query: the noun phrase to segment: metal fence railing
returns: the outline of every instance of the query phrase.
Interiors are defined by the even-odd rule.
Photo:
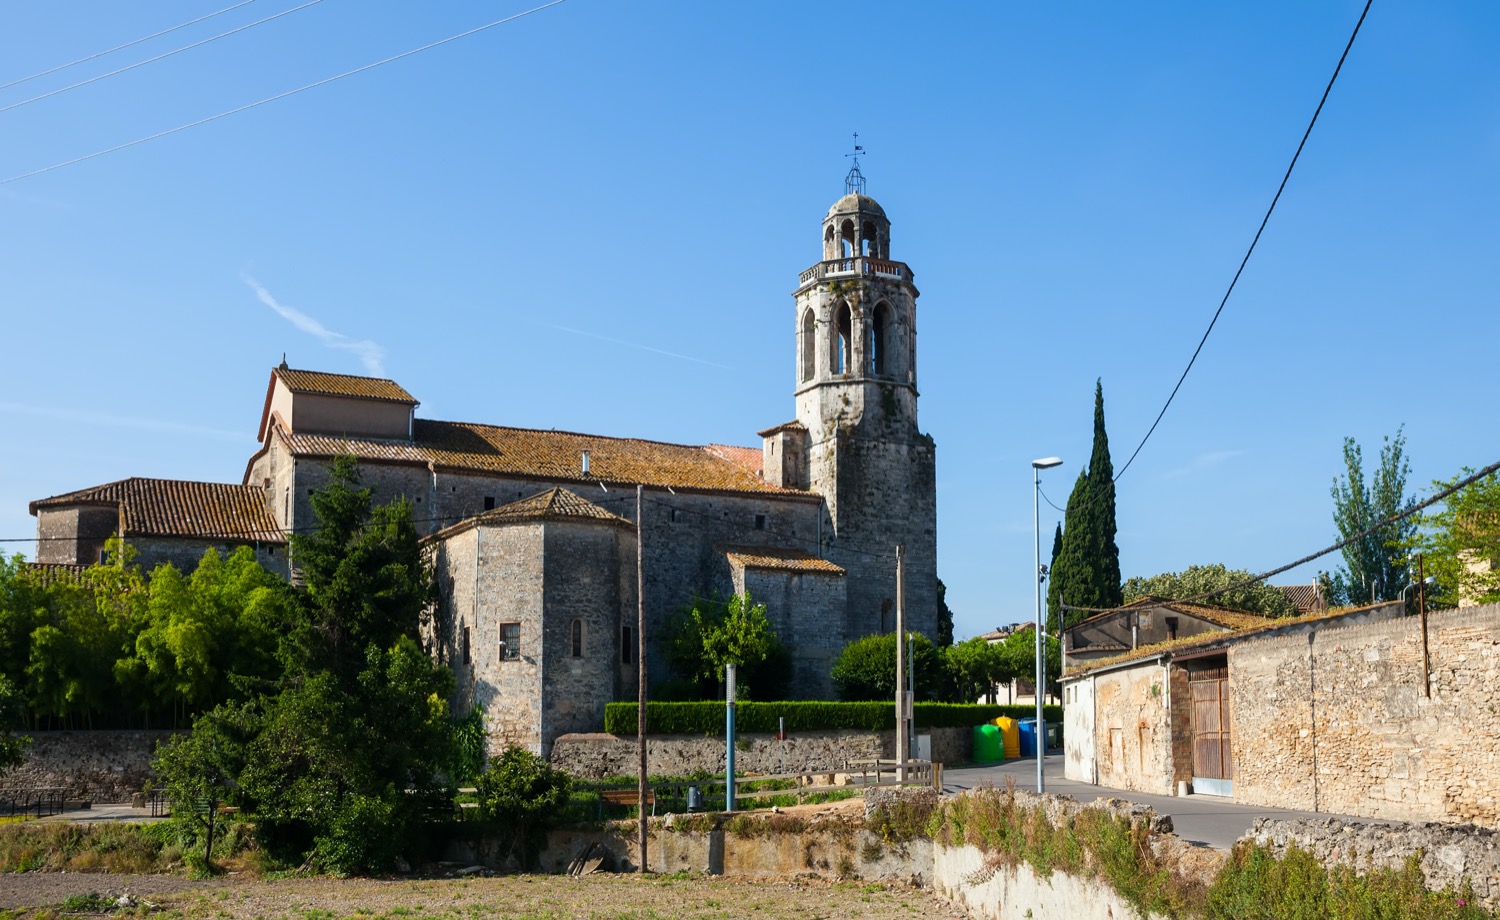
[[[60,813],[65,809],[65,788],[0,789],[0,816],[11,817],[22,816],[43,817]]]

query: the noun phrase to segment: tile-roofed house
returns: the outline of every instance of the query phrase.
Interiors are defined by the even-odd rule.
[[[101,561],[107,539],[122,535],[136,550],[138,563],[147,568],[168,561],[189,572],[208,548],[255,547],[263,562],[279,570],[285,569],[285,533],[267,507],[264,490],[245,485],[134,477],[30,502],[29,512],[38,519],[38,562],[85,565]]]
[[[423,539],[429,541],[448,539],[476,526],[531,521],[549,521],[582,520],[608,523],[633,529],[633,523],[600,507],[563,488],[553,488],[468,518]]]
[[[1064,629],[1063,652],[1065,666],[1109,657],[1131,649],[1200,634],[1218,634],[1273,623],[1272,618],[1225,608],[1145,597],[1117,609],[1094,614]]]
[[[1259,669],[1252,651],[1262,639],[1297,637],[1295,657],[1308,654],[1301,635],[1311,643],[1319,632],[1398,619],[1403,615],[1400,603],[1386,603],[1289,617],[1266,618],[1227,630],[1207,630],[1146,642],[1088,659],[1070,658],[1063,677],[1065,775],[1070,779],[1156,794],[1179,794],[1189,786],[1195,794],[1236,796],[1236,760],[1243,757],[1276,758],[1281,753],[1260,747],[1238,752],[1231,723],[1245,709],[1257,710],[1256,721],[1268,718],[1261,710],[1303,706],[1302,694],[1314,672],[1298,662],[1291,668],[1297,692],[1270,699],[1253,698],[1255,683],[1236,683],[1237,668]],[[1300,736],[1289,726],[1275,725],[1269,733],[1295,746]]]
[[[274,376],[285,383],[288,389],[296,393],[351,397],[416,405],[418,400],[393,380],[278,367]]]
[[[1327,609],[1327,604],[1322,585],[1315,583],[1306,585],[1281,585],[1271,586],[1285,595],[1300,615]]]

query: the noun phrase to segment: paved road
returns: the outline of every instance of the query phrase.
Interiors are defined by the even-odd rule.
[[[1063,777],[1063,754],[1055,753],[1044,758],[1044,783],[1046,792],[1070,795],[1084,803],[1100,797],[1119,798],[1150,806],[1159,814],[1171,815],[1177,836],[1186,840],[1226,850],[1248,830],[1256,817],[1324,819],[1343,816],[1237,804],[1229,799],[1206,795],[1172,796],[1153,795],[1068,780]],[[974,765],[943,770],[944,790],[952,792],[988,784],[1003,787],[1008,777],[1013,777],[1018,788],[1035,790],[1036,760],[1028,757],[996,764]],[[1366,818],[1350,818],[1369,823],[1382,823]]]

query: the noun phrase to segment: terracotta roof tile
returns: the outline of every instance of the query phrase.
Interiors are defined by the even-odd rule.
[[[417,404],[417,400],[408,392],[392,380],[277,367],[274,372],[292,392],[324,395],[343,396],[412,404]]]
[[[754,473],[758,476],[762,475],[763,459],[763,450],[758,448],[713,444],[708,444],[703,449],[712,455],[736,464]]]
[[[1387,606],[1394,602],[1380,602],[1375,604],[1318,611],[1306,615],[1273,618],[1257,617],[1258,624],[1221,633],[1204,633],[1142,646],[1119,655],[1085,661],[1067,671],[1065,677],[1078,676],[1100,668],[1152,657],[1169,652],[1181,652],[1201,647],[1209,648],[1217,644],[1225,645],[1284,627],[1317,622],[1323,620],[1336,620],[1348,615],[1365,612]]]
[[[236,484],[196,482],[135,477],[35,501],[29,505],[32,515],[43,509],[76,505],[113,505],[118,507],[122,526],[127,536],[161,536],[284,543],[285,536],[266,508],[263,490],[257,487]]]
[[[807,431],[806,426],[798,420],[794,419],[789,421],[758,432],[756,433],[762,437],[767,437],[773,434],[783,431]]]
[[[1145,597],[1129,603],[1118,609],[1095,614],[1068,627],[1069,630],[1081,625],[1097,623],[1129,611],[1151,609],[1167,609],[1187,614],[1231,630],[1258,626],[1277,619],[1251,613],[1206,605],[1192,604],[1152,597]]]
[[[387,440],[306,433],[280,432],[293,455],[321,457],[348,455],[363,460],[432,464],[442,468],[555,481],[623,483],[715,491],[809,494],[798,490],[784,489],[768,484],[744,463],[728,459],[702,447],[562,432],[421,419],[415,419],[412,440]],[[582,473],[581,456],[587,449],[591,464],[587,477]]]
[[[428,540],[445,540],[479,525],[492,524],[497,525],[522,522],[579,520],[609,523],[633,529],[633,522],[614,514],[566,489],[552,488],[520,500],[492,509],[445,528],[423,539]]]
[[[836,564],[809,553],[787,549],[763,547],[718,547],[719,551],[732,561],[746,568],[838,575],[843,575],[846,571]]]
[[[1304,613],[1314,610],[1323,609],[1327,606],[1323,595],[1322,586],[1317,584],[1306,585],[1286,585],[1272,586],[1283,593],[1298,611]]]

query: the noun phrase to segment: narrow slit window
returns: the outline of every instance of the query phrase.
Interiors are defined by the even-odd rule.
[[[621,628],[621,663],[628,666],[634,662],[634,629],[630,626],[626,625]]]
[[[767,516],[764,514],[756,514],[754,517],[754,526],[756,530],[766,530]]]
[[[572,621],[570,629],[570,653],[573,658],[583,658],[583,641],[584,627],[581,619],[576,619]]]

